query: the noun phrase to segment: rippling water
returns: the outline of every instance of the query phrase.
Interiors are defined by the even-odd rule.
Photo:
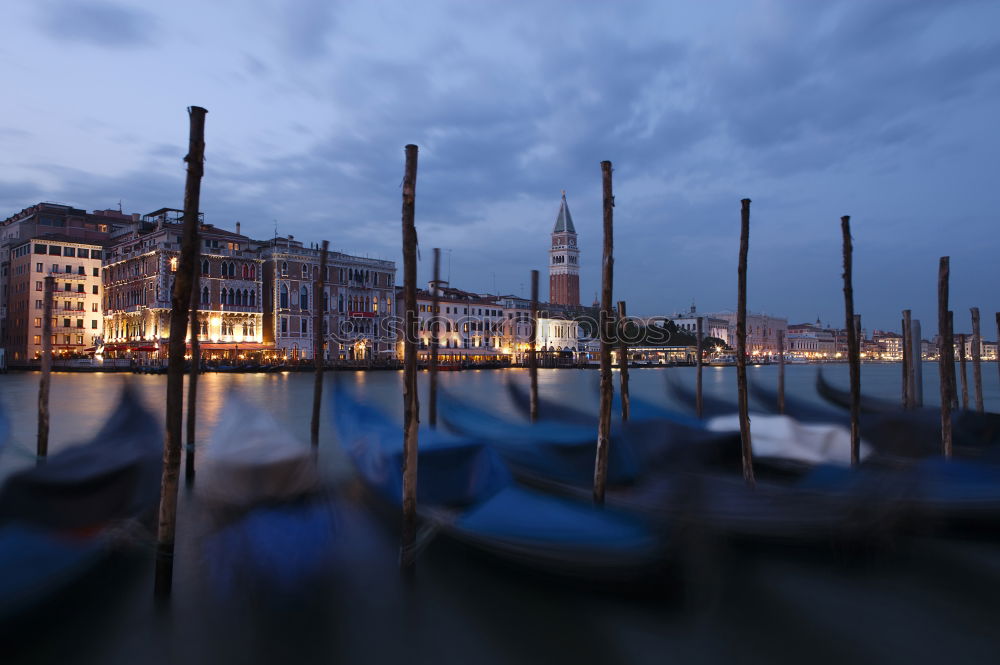
[[[96,572],[56,614],[18,634],[3,662],[288,662],[497,663],[768,662],[989,662],[998,651],[995,618],[997,556],[992,545],[920,542],[860,563],[846,553],[729,551],[709,545],[689,556],[676,587],[637,597],[546,582],[490,562],[441,540],[422,553],[414,583],[402,584],[396,566],[396,532],[373,517],[364,501],[354,500],[349,468],[324,418],[319,454],[325,469],[345,481],[344,524],[352,535],[337,579],[308,598],[243,597],[230,602],[211,594],[195,532],[202,510],[191,494],[181,489],[174,598],[169,610],[153,611],[151,556]],[[50,452],[87,439],[106,417],[124,383],[132,382],[158,418],[163,417],[166,376],[67,373],[52,375]],[[297,437],[308,441],[313,375],[306,373],[278,374],[205,374],[199,380],[199,445],[208,445],[224,399],[237,390],[273,413]],[[0,401],[12,419],[10,441],[0,456],[0,473],[34,462],[38,373],[0,375]],[[443,372],[441,388],[504,413],[512,412],[503,380],[528,381],[525,370]],[[397,372],[338,372],[325,375],[328,397],[335,381],[346,382],[397,420],[401,415],[401,375]],[[596,410],[597,372],[590,370],[540,370],[542,393]],[[631,392],[665,404],[667,372],[693,383],[693,368],[632,370]],[[864,394],[899,399],[899,365],[865,365],[862,370]],[[705,368],[705,393],[735,399],[735,369]],[[815,366],[788,366],[787,391],[814,399]],[[988,410],[1000,410],[1000,386],[995,363],[983,370]],[[926,404],[937,404],[936,365],[924,366]],[[751,367],[749,375],[766,385],[774,385],[777,367]],[[833,382],[847,386],[846,365],[823,367]],[[420,374],[421,404],[425,409],[427,374]]]

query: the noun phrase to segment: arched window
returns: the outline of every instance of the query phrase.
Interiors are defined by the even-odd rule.
[[[281,275],[283,276],[287,276],[287,262],[282,262],[281,267]]]
[[[243,290],[236,290],[235,297],[235,304],[241,306],[244,304],[243,299]]]
[[[280,288],[279,303],[279,308],[288,308],[288,289],[286,285],[282,284]]]
[[[309,276],[309,268],[307,265],[303,265],[302,268],[302,277],[304,278],[308,278]]]
[[[207,259],[202,261],[202,265],[201,270],[202,274],[209,274],[209,272],[210,268],[209,263]]]
[[[249,277],[249,268],[245,263],[242,267],[242,278],[244,279],[248,279]]]
[[[227,303],[231,305],[235,304],[235,294],[234,289],[231,288],[228,290]]]
[[[228,274],[229,277],[235,277],[236,272],[235,267],[235,263],[229,263]]]
[[[340,294],[338,300],[338,312],[342,313],[344,310],[344,298],[343,294]]]
[[[300,309],[304,310],[308,310],[308,301],[309,297],[307,288],[303,285],[300,290]]]
[[[256,279],[256,269],[255,265],[251,265],[250,268],[250,279]]]
[[[209,304],[209,290],[207,286],[202,288],[201,297],[201,304]]]
[[[226,262],[224,262],[224,261],[220,263],[220,275],[221,277],[225,277],[227,273],[227,269]]]
[[[249,293],[249,304],[252,308],[256,306],[256,294],[255,290],[251,290]]]

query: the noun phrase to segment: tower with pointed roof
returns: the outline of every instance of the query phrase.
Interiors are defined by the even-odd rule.
[[[576,233],[566,199],[565,191],[563,191],[560,207],[551,237],[549,273],[550,278],[549,303],[574,306],[580,306],[579,275],[579,252]]]

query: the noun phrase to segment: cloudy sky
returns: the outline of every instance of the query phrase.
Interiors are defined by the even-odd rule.
[[[565,188],[582,245],[582,299],[590,303],[600,284],[601,159],[615,163],[616,294],[637,314],[663,314],[697,303],[701,310],[735,307],[740,198],[752,198],[749,295],[751,309],[803,320],[843,321],[840,215],[853,216],[856,303],[867,327],[898,327],[901,307],[909,307],[934,331],[938,256],[952,256],[952,302],[958,330],[968,329],[968,307],[980,306],[988,322],[997,308],[1000,131],[1000,2],[927,0],[642,2],[333,2],[321,0],[176,0],[170,3],[39,0],[0,7],[0,90],[0,219],[42,200],[143,213],[182,203],[188,105],[207,107],[207,160],[201,205],[209,222],[266,238],[277,232],[308,241],[327,239],[339,250],[400,260],[400,191],[405,143],[420,145],[416,219],[422,248],[421,279],[429,277],[432,246],[445,248],[452,285],[473,290],[525,293],[530,269],[542,269],[561,191]]]

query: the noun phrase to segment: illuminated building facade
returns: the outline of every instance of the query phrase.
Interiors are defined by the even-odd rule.
[[[170,326],[171,294],[180,256],[183,211],[165,208],[146,215],[136,227],[116,235],[106,257],[102,273],[104,292],[104,335],[102,353],[110,357],[165,358]],[[267,348],[263,341],[262,261],[250,247],[250,240],[245,236],[201,223],[198,296],[199,302],[198,334],[203,358],[236,360],[258,355]]]
[[[577,243],[577,235],[564,193],[563,191],[560,207],[551,237],[549,269],[550,282],[549,289],[549,301],[554,304],[572,306],[580,306],[579,257],[580,252]]]
[[[10,244],[10,251],[7,306],[8,318],[6,347],[12,363],[33,363],[41,356],[45,278],[51,275],[54,279],[52,318],[52,348],[55,357],[73,357],[85,355],[95,349],[103,330],[101,303],[102,299],[100,272],[104,250],[103,245],[59,234],[47,234]]]
[[[395,262],[354,256],[332,251],[328,252],[324,292],[317,299],[314,287],[320,271],[321,249],[315,245],[307,247],[289,236],[260,243],[259,252],[263,262],[264,288],[264,339],[282,359],[296,360],[313,358],[315,307],[319,307],[324,317],[327,345],[325,351],[327,360],[361,360],[390,359],[395,353],[395,341],[387,320],[393,313],[395,290]]]

